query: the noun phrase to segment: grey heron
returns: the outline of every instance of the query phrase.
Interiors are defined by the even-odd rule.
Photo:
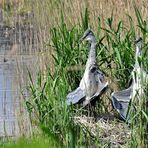
[[[93,32],[89,29],[87,29],[84,33],[81,39],[81,41],[85,40],[89,42],[90,44],[90,48],[88,57],[84,74],[80,82],[79,87],[75,90],[71,92],[67,95],[66,103],[67,105],[74,104],[81,102],[83,102],[83,106],[85,106],[89,104],[92,100],[101,94],[104,89],[108,86],[108,83],[106,82],[105,81],[103,73],[99,70],[96,60],[96,46],[97,44],[95,36]]]
[[[143,97],[144,93],[144,84],[146,84],[147,74],[144,70],[141,64],[139,64],[138,59],[141,55],[142,43],[142,38],[139,38],[139,39],[135,41],[136,49],[135,60],[135,64],[132,73],[132,82],[129,88],[126,89],[121,91],[115,92],[112,93],[111,96],[113,107],[118,111],[120,115],[123,119],[128,121],[130,116],[129,114],[128,116],[129,108],[131,112],[133,112],[135,111],[135,107],[131,105],[130,109],[129,107],[130,101],[138,101]]]

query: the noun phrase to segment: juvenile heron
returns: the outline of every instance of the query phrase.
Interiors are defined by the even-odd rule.
[[[140,100],[143,94],[144,96],[144,85],[142,84],[146,84],[146,79],[147,75],[145,71],[143,69],[141,65],[139,64],[138,59],[141,55],[142,43],[142,38],[140,38],[136,41],[135,42],[136,47],[135,64],[132,73],[132,82],[129,88],[121,91],[115,92],[112,93],[111,96],[113,107],[118,111],[120,115],[124,120],[129,119],[128,112],[129,108],[129,104],[131,100],[137,99],[139,98]],[[131,106],[130,109],[131,111],[135,111],[135,110],[134,106]]]
[[[80,82],[79,87],[75,90],[71,92],[67,95],[67,97],[66,101],[67,105],[74,104],[81,102],[83,102],[83,106],[85,106],[90,103],[93,99],[100,95],[104,89],[109,85],[107,84],[109,83],[105,82],[103,73],[99,70],[96,60],[96,39],[93,32],[89,29],[87,29],[84,33],[84,34],[81,39],[81,41],[85,40],[89,42],[90,44],[90,48],[88,57],[86,65],[86,68],[83,76]]]

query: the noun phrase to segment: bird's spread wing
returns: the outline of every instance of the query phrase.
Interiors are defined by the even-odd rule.
[[[116,98],[117,100],[118,101],[129,102],[131,98],[133,88],[132,90],[132,87],[128,87],[130,88],[124,90],[112,93],[112,98]]]
[[[108,86],[108,82],[105,81],[104,76],[100,70],[97,70],[95,74],[96,81],[98,85],[98,88],[94,96],[92,97],[96,97],[100,95],[104,89]]]
[[[112,102],[114,107],[119,113],[121,117],[125,120],[126,120],[126,117],[128,112],[129,102],[126,102],[118,101],[116,98],[112,97]]]
[[[95,94],[91,97],[91,101],[102,94],[107,87],[108,86],[108,82],[105,81],[103,73],[99,70],[97,69],[94,76],[95,76],[95,77],[97,84],[97,90]]]
[[[121,117],[122,117],[125,121],[127,116],[129,105],[129,103],[131,99],[132,91],[132,87],[128,87],[130,88],[124,90],[112,93],[111,97],[113,106],[119,113]],[[133,107],[132,108],[133,110]]]
[[[66,102],[67,105],[79,103],[77,102],[81,101],[81,99],[83,99],[86,95],[85,96],[85,91],[83,90],[79,87],[77,89],[71,92],[67,95]]]

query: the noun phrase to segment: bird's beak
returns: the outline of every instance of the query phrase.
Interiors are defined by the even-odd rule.
[[[79,41],[80,41],[81,44],[85,38],[85,36],[82,36]]]
[[[142,41],[142,38],[140,37],[135,40],[135,44],[136,44]]]
[[[80,42],[83,42],[84,41],[88,34],[84,34],[80,39]]]

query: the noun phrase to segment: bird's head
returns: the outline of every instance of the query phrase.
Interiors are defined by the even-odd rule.
[[[87,29],[84,33],[80,40],[81,41],[85,40],[91,42],[89,43],[96,42],[96,40],[93,32],[89,29]]]

